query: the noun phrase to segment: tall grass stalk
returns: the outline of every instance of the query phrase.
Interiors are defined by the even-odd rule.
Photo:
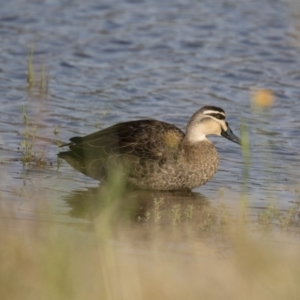
[[[29,91],[33,88],[35,80],[34,74],[33,59],[34,49],[34,45],[32,44],[29,50],[27,60],[27,77],[28,89]]]
[[[46,69],[46,67],[45,63],[42,63],[39,71],[35,73],[34,62],[34,45],[32,44],[29,50],[27,58],[27,76],[28,90],[30,94],[34,91],[34,90],[38,92],[38,96],[41,97],[48,94],[49,86],[49,82],[50,78],[49,73]]]
[[[241,206],[241,216],[245,216],[246,212],[247,204],[247,197],[249,180],[249,176],[251,161],[251,154],[249,140],[248,128],[246,122],[242,119],[241,118],[240,124],[241,144],[242,142],[241,150],[242,148],[243,166],[243,181],[241,195],[240,208]]]

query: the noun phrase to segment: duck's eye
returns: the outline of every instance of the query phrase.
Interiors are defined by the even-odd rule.
[[[225,118],[224,114],[218,113],[210,113],[209,115],[215,118],[220,120],[224,120]]]

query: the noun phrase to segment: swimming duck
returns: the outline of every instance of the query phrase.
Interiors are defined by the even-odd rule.
[[[139,189],[162,190],[170,190],[191,189],[201,186],[213,177],[217,170],[219,162],[218,153],[212,142],[205,136],[214,135],[222,136],[236,143],[241,144],[240,139],[233,133],[225,119],[226,115],[223,109],[215,106],[204,106],[193,114],[187,125],[185,133],[174,125],[160,121],[149,119],[123,122],[83,137],[74,137],[70,139],[70,143],[60,146],[63,147],[68,146],[70,151],[60,152],[58,156],[66,160],[72,167],[90,177],[104,181],[120,171],[128,186]]]

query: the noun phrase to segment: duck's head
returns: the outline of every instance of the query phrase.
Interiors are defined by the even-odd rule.
[[[240,139],[233,133],[228,124],[225,120],[226,115],[224,110],[218,107],[212,106],[205,106],[193,114],[187,126],[186,135],[187,140],[192,143],[200,142],[201,141],[206,140],[206,135],[215,135],[222,136],[236,143],[241,144]]]

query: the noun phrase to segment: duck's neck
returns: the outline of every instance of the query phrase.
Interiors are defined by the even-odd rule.
[[[200,148],[209,146],[209,147],[213,146],[214,148],[213,142],[208,139],[204,136],[204,138],[202,139],[190,139],[186,137],[185,138],[182,144],[184,148],[186,147],[192,149],[198,149]]]
[[[207,141],[209,140],[207,139],[205,134],[201,134],[197,133],[194,131],[189,131],[191,132],[187,132],[185,139],[187,143],[194,144],[196,144],[200,142]]]

